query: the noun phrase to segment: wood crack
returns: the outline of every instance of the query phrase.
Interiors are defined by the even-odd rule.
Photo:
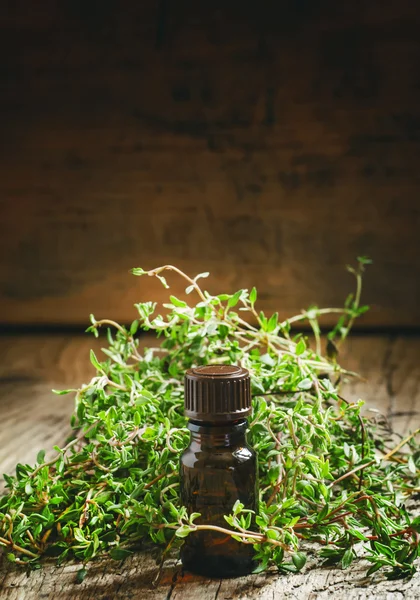
[[[174,590],[178,579],[179,571],[176,571],[173,576],[172,579],[171,584],[166,596],[165,600],[170,600],[172,596]]]

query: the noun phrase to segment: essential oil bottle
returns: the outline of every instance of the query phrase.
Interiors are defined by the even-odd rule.
[[[189,418],[190,444],[180,458],[180,479],[181,501],[190,513],[197,512],[202,515],[194,521],[198,525],[209,524],[231,529],[223,517],[231,512],[237,499],[247,508],[257,512],[258,502],[258,485],[256,452],[246,442],[247,418],[251,411],[250,377],[247,370],[237,366],[223,365],[207,365],[188,370],[185,379],[185,414]],[[223,577],[233,577],[251,572],[255,567],[253,546],[236,541],[229,535],[209,529],[189,533],[181,550],[181,559],[186,570],[208,576]]]

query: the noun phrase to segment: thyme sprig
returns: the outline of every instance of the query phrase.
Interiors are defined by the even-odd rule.
[[[361,417],[362,402],[349,402],[339,392],[340,379],[351,374],[337,363],[338,349],[357,317],[368,309],[361,304],[363,271],[369,260],[361,256],[356,267],[349,268],[356,280],[356,293],[348,297],[343,308],[320,308],[313,306],[286,321],[279,321],[277,312],[269,317],[257,309],[257,289],[242,289],[233,294],[212,295],[200,285],[207,272],[192,278],[170,264],[148,271],[133,269],[134,275],[158,277],[166,288],[166,273],[173,272],[187,280],[186,295],[195,293],[198,302],[190,304],[170,294],[165,315],[156,314],[156,302],[137,303],[138,318],[128,328],[109,320],[91,318],[90,332],[98,337],[100,328],[106,327],[108,343],[101,361],[91,350],[91,361],[97,373],[87,385],[57,393],[75,392],[76,409],[70,423],[75,433],[63,448],[54,446],[55,456],[45,461],[45,451],[39,451],[36,466],[17,464],[15,477],[5,475],[8,493],[0,499],[0,541],[9,560],[31,567],[39,566],[42,555],[57,557],[59,562],[73,557],[85,563],[103,552],[118,560],[130,554],[137,545],[149,543],[161,548],[164,556],[190,533],[202,529],[216,529],[256,548],[260,571],[274,564],[281,571],[298,571],[305,566],[308,542],[315,543],[321,559],[347,567],[359,555],[370,561],[369,575],[383,567],[388,577],[412,576],[419,546],[420,518],[410,515],[406,501],[419,490],[419,447],[414,432],[389,451],[381,427]],[[179,500],[178,459],[189,440],[183,410],[183,375],[190,366],[211,363],[235,363],[251,370],[253,408],[248,437],[258,453],[260,480],[260,504],[256,530],[250,530],[251,514],[237,501],[223,528],[197,522],[198,514],[189,515]],[[339,314],[338,323],[327,336],[327,356],[323,356],[320,320],[326,314]],[[164,338],[160,346],[139,351],[139,332],[150,330]],[[292,325],[307,322],[313,330],[314,349],[303,334],[293,334]]]

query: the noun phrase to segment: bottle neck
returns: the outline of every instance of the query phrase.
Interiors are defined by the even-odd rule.
[[[248,425],[247,418],[229,423],[209,423],[190,420],[187,426],[190,432],[191,438],[191,444],[196,444],[205,447],[228,447],[246,443],[246,433]]]

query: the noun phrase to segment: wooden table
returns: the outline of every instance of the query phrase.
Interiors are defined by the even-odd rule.
[[[349,570],[319,567],[314,559],[309,560],[303,572],[296,575],[280,576],[275,573],[255,575],[228,580],[210,580],[182,573],[179,564],[167,564],[157,587],[151,586],[158,569],[153,560],[144,553],[139,553],[122,563],[105,559],[93,562],[84,583],[77,585],[75,575],[80,565],[70,564],[58,568],[50,562],[40,571],[32,572],[30,576],[4,559],[0,564],[0,598],[9,600],[54,599],[99,599],[183,600],[302,599],[344,598],[348,600],[371,598],[379,599],[420,598],[420,577],[417,573],[410,581],[388,582],[379,572],[369,579],[365,578],[366,564],[357,563]],[[64,440],[69,431],[69,418],[73,408],[73,396],[56,396],[50,393],[51,388],[75,386],[87,381],[93,373],[88,356],[90,347],[98,353],[103,341],[87,336],[64,334],[45,335],[33,334],[28,336],[3,336],[0,340],[0,473],[12,473],[16,462],[33,462],[39,449],[48,449]],[[350,399],[365,398],[368,407],[382,411],[388,418],[397,432],[403,435],[420,424],[420,336],[367,336],[355,335],[348,343],[340,361],[350,369],[361,373],[367,380],[354,380],[345,384],[344,393]]]

